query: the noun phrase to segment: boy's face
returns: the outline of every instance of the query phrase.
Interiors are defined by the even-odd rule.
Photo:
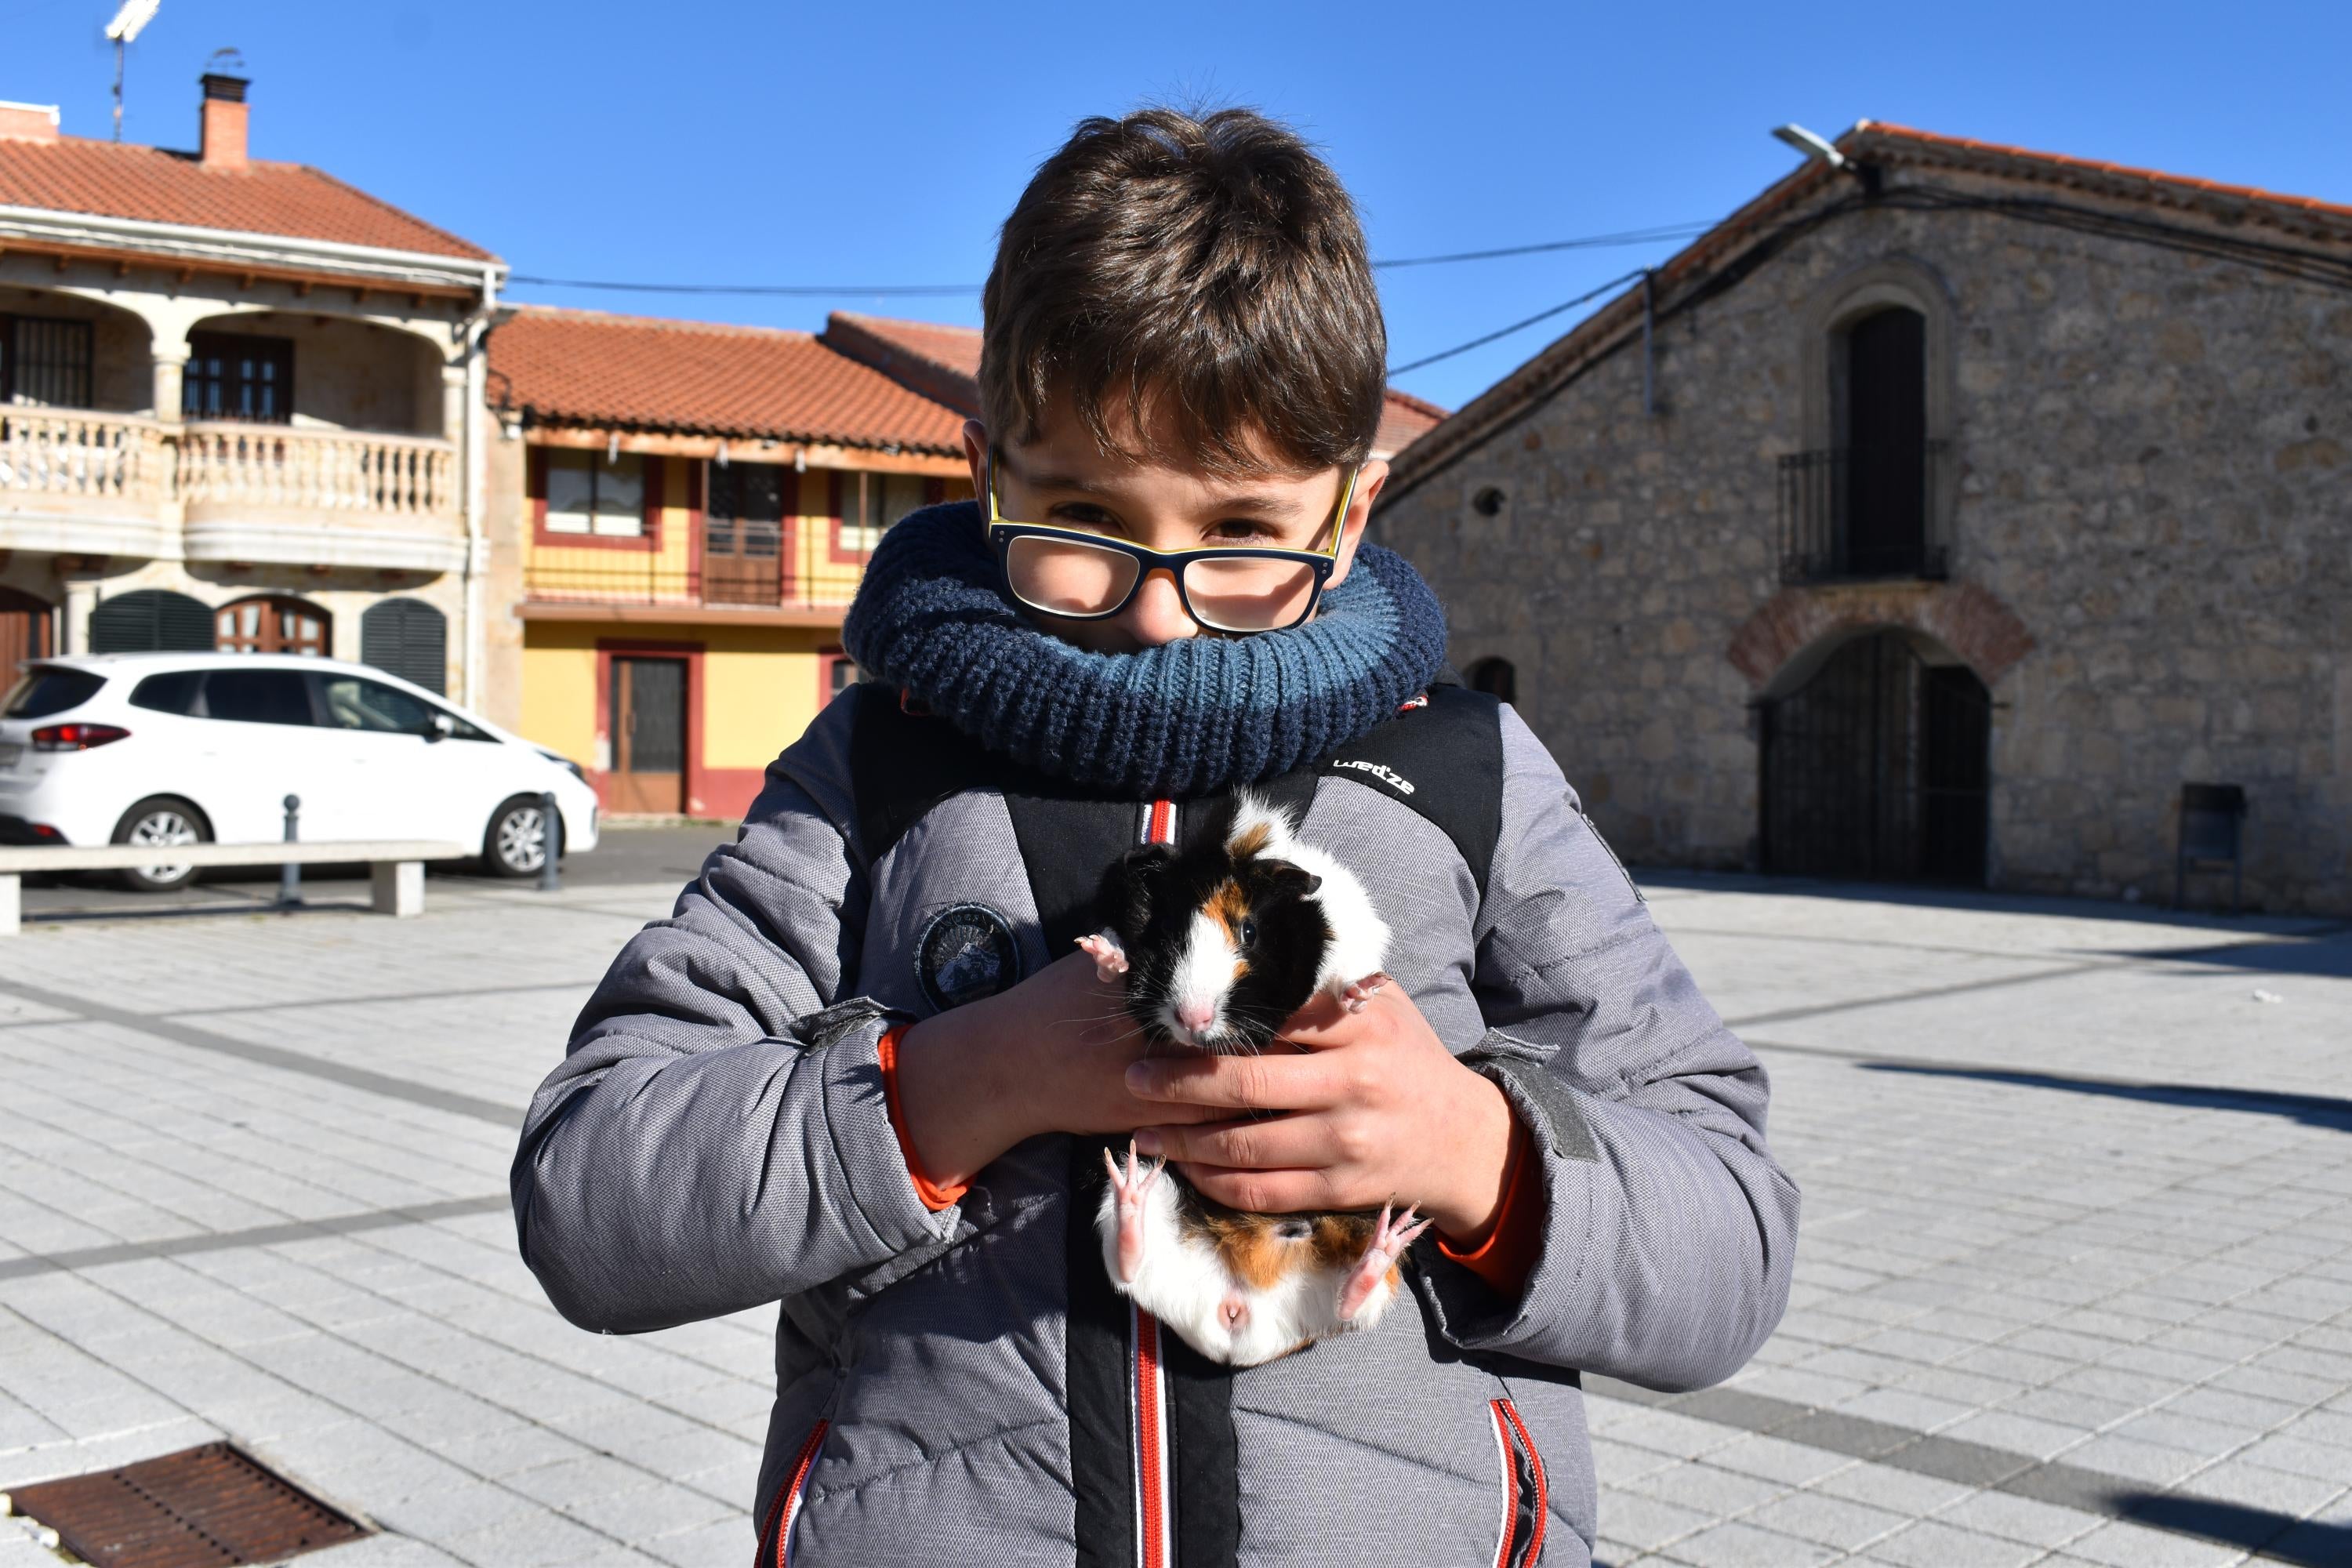
[[[1166,552],[1217,545],[1307,550],[1329,548],[1329,522],[1347,475],[1336,467],[1302,472],[1269,458],[1252,475],[1231,476],[1102,450],[1082,423],[1056,406],[1032,442],[999,445],[994,477],[1003,517],[1020,521],[1087,530]],[[1076,646],[1100,652],[1130,652],[1209,633],[1185,612],[1171,572],[1151,572],[1119,614],[1101,620],[1073,620],[1031,609],[1026,612],[1043,628]],[[1364,464],[1341,525],[1339,556],[1326,590],[1344,580],[1388,468],[1385,461]],[[990,434],[974,419],[963,427],[968,459],[985,513]]]

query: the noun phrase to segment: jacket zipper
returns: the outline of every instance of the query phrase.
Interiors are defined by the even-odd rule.
[[[830,1424],[829,1419],[819,1419],[814,1426],[799,1451],[785,1483],[772,1501],[761,1531],[754,1568],[789,1568],[791,1536],[799,1513],[806,1481]]]
[[[1502,1520],[1494,1561],[1495,1568],[1532,1568],[1539,1562],[1548,1521],[1548,1484],[1541,1458],[1513,1402],[1507,1397],[1489,1401],[1501,1468],[1503,1498]]]
[[[1154,1316],[1130,1303],[1130,1351],[1129,1364],[1131,1457],[1135,1486],[1135,1518],[1138,1568],[1168,1568],[1173,1558],[1169,1434],[1168,1390],[1160,1352],[1160,1329]],[[1176,840],[1176,809],[1173,800],[1163,798],[1151,801],[1142,835],[1144,843],[1172,846]]]

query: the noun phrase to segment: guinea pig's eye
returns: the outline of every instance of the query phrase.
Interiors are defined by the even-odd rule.
[[[1238,932],[1241,942],[1245,945],[1254,944],[1256,939],[1258,928],[1254,919],[1245,917],[1239,923]]]

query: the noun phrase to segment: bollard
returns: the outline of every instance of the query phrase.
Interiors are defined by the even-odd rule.
[[[562,829],[562,821],[555,794],[549,790],[541,794],[543,858],[538,883],[539,890],[551,892],[561,890],[561,876],[558,859]]]
[[[299,863],[289,860],[281,865],[281,878],[278,904],[282,907],[299,906],[302,901],[300,888],[300,870]],[[284,842],[291,844],[299,842],[299,814],[300,803],[299,795],[289,794],[283,798],[284,813]]]

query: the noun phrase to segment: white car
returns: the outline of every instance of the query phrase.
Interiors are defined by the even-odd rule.
[[[478,844],[490,870],[517,878],[539,872],[550,849],[542,795],[553,792],[561,818],[554,853],[593,848],[598,836],[597,798],[576,765],[375,668],[310,657],[180,653],[56,657],[29,661],[0,706],[0,842],[41,845],[263,843],[284,839],[286,795],[299,796],[298,836],[304,841],[405,838]],[[194,868],[162,862],[123,874],[131,887],[161,891],[187,882]]]

